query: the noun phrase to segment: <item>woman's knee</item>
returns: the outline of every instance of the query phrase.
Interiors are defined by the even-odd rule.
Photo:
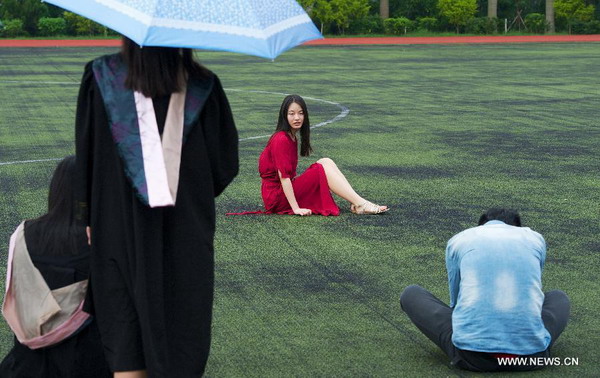
[[[324,166],[335,166],[335,162],[332,159],[328,158],[321,158],[316,162]]]

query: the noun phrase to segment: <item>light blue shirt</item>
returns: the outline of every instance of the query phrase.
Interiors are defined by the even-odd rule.
[[[542,291],[541,276],[546,255],[546,245],[542,236],[529,228],[511,226],[495,219],[483,225],[465,230],[449,240],[446,251],[446,263],[450,294],[450,307],[454,308],[452,316],[453,333],[452,340],[456,347],[465,350],[494,353],[528,355],[546,350],[551,340],[551,336],[545,328],[541,316],[544,295]]]

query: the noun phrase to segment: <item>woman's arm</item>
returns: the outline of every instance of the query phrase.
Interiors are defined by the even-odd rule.
[[[294,214],[303,216],[312,214],[311,210],[309,209],[300,208],[295,197],[291,180],[290,178],[283,178],[280,171],[278,172],[284,193],[294,213]]]

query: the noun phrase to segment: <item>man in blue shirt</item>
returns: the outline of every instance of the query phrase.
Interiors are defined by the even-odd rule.
[[[449,356],[453,365],[472,371],[531,370],[543,367],[543,357],[549,357],[549,350],[566,326],[570,309],[569,299],[563,291],[542,292],[541,276],[546,254],[546,245],[542,236],[529,228],[522,227],[519,213],[504,209],[490,209],[479,218],[479,226],[461,232],[449,240],[446,250],[446,262],[450,295],[450,306],[446,305],[422,287],[413,285],[406,288],[401,297],[401,306],[416,326]],[[519,363],[506,363],[506,360],[519,358]]]

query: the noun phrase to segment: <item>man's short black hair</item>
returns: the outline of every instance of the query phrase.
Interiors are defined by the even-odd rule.
[[[517,211],[508,209],[500,208],[491,208],[481,215],[479,219],[478,225],[482,225],[489,221],[494,220],[498,220],[510,225],[514,226],[521,227],[521,221],[520,216]]]

